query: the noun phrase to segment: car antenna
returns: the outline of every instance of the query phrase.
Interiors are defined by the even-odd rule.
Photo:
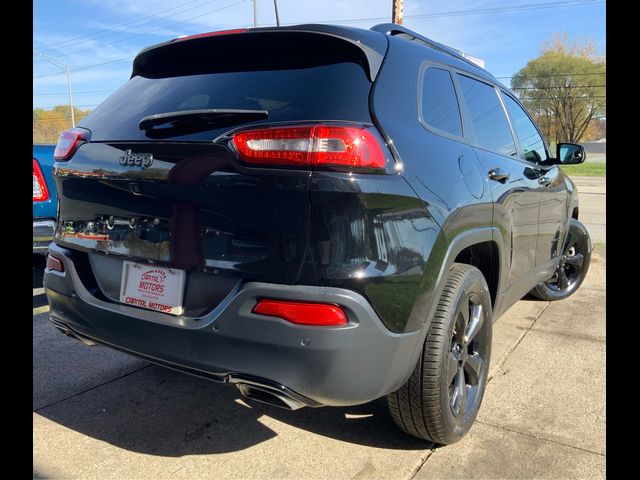
[[[278,9],[277,0],[274,0],[274,5],[276,20],[276,24],[278,28],[280,25],[279,14]]]

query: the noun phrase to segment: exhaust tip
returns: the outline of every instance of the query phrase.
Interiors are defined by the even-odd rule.
[[[306,406],[300,402],[286,395],[270,388],[256,385],[252,385],[244,383],[236,383],[236,386],[244,397],[255,401],[290,410],[296,410]]]
[[[62,321],[55,317],[51,316],[50,315],[49,319],[56,329],[65,335],[76,339],[88,346],[93,346],[97,344],[91,340],[80,335],[73,330],[69,327]]]

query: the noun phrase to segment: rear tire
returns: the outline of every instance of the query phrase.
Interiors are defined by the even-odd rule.
[[[571,219],[569,228],[558,266],[552,277],[548,280],[537,285],[529,294],[541,300],[550,301],[565,299],[574,293],[580,286],[586,277],[590,263],[591,251],[590,237],[586,227],[576,219]]]
[[[492,312],[491,299],[486,281],[481,272],[473,266],[455,263],[451,269],[428,331],[419,361],[407,383],[387,397],[390,413],[397,426],[408,434],[442,445],[452,444],[461,439],[475,421],[483,396],[489,368],[492,334]]]

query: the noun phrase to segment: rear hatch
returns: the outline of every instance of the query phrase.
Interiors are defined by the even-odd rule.
[[[186,271],[185,312],[197,313],[212,307],[241,279],[294,284],[305,261],[310,227],[309,167],[286,168],[259,168],[241,163],[230,143],[229,132],[254,126],[298,124],[308,122],[353,122],[371,125],[368,103],[375,53],[365,43],[325,33],[282,29],[278,33],[267,29],[238,34],[214,35],[169,42],[143,51],[136,59],[131,79],[78,125],[91,133],[69,160],[56,163],[56,181],[59,194],[59,221],[54,241],[59,244],[85,253],[104,296],[118,302],[123,260],[156,264]],[[198,116],[194,111],[219,112],[223,114]],[[180,121],[162,123],[177,112]]]

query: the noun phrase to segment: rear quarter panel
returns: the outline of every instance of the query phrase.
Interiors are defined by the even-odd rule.
[[[418,197],[436,228],[437,235],[429,240],[429,250],[423,254],[424,267],[415,278],[415,301],[407,329],[425,326],[439,297],[441,288],[447,272],[446,268],[454,260],[461,249],[476,241],[491,241],[494,234],[492,226],[493,203],[484,165],[467,142],[454,140],[437,134],[425,128],[420,122],[418,116],[418,94],[421,68],[425,62],[434,65],[452,65],[469,70],[469,66],[438,52],[399,38],[390,37],[388,53],[375,85],[371,102],[373,112],[376,122],[395,151],[397,158],[402,164],[401,175]],[[497,238],[497,247],[503,243]]]

